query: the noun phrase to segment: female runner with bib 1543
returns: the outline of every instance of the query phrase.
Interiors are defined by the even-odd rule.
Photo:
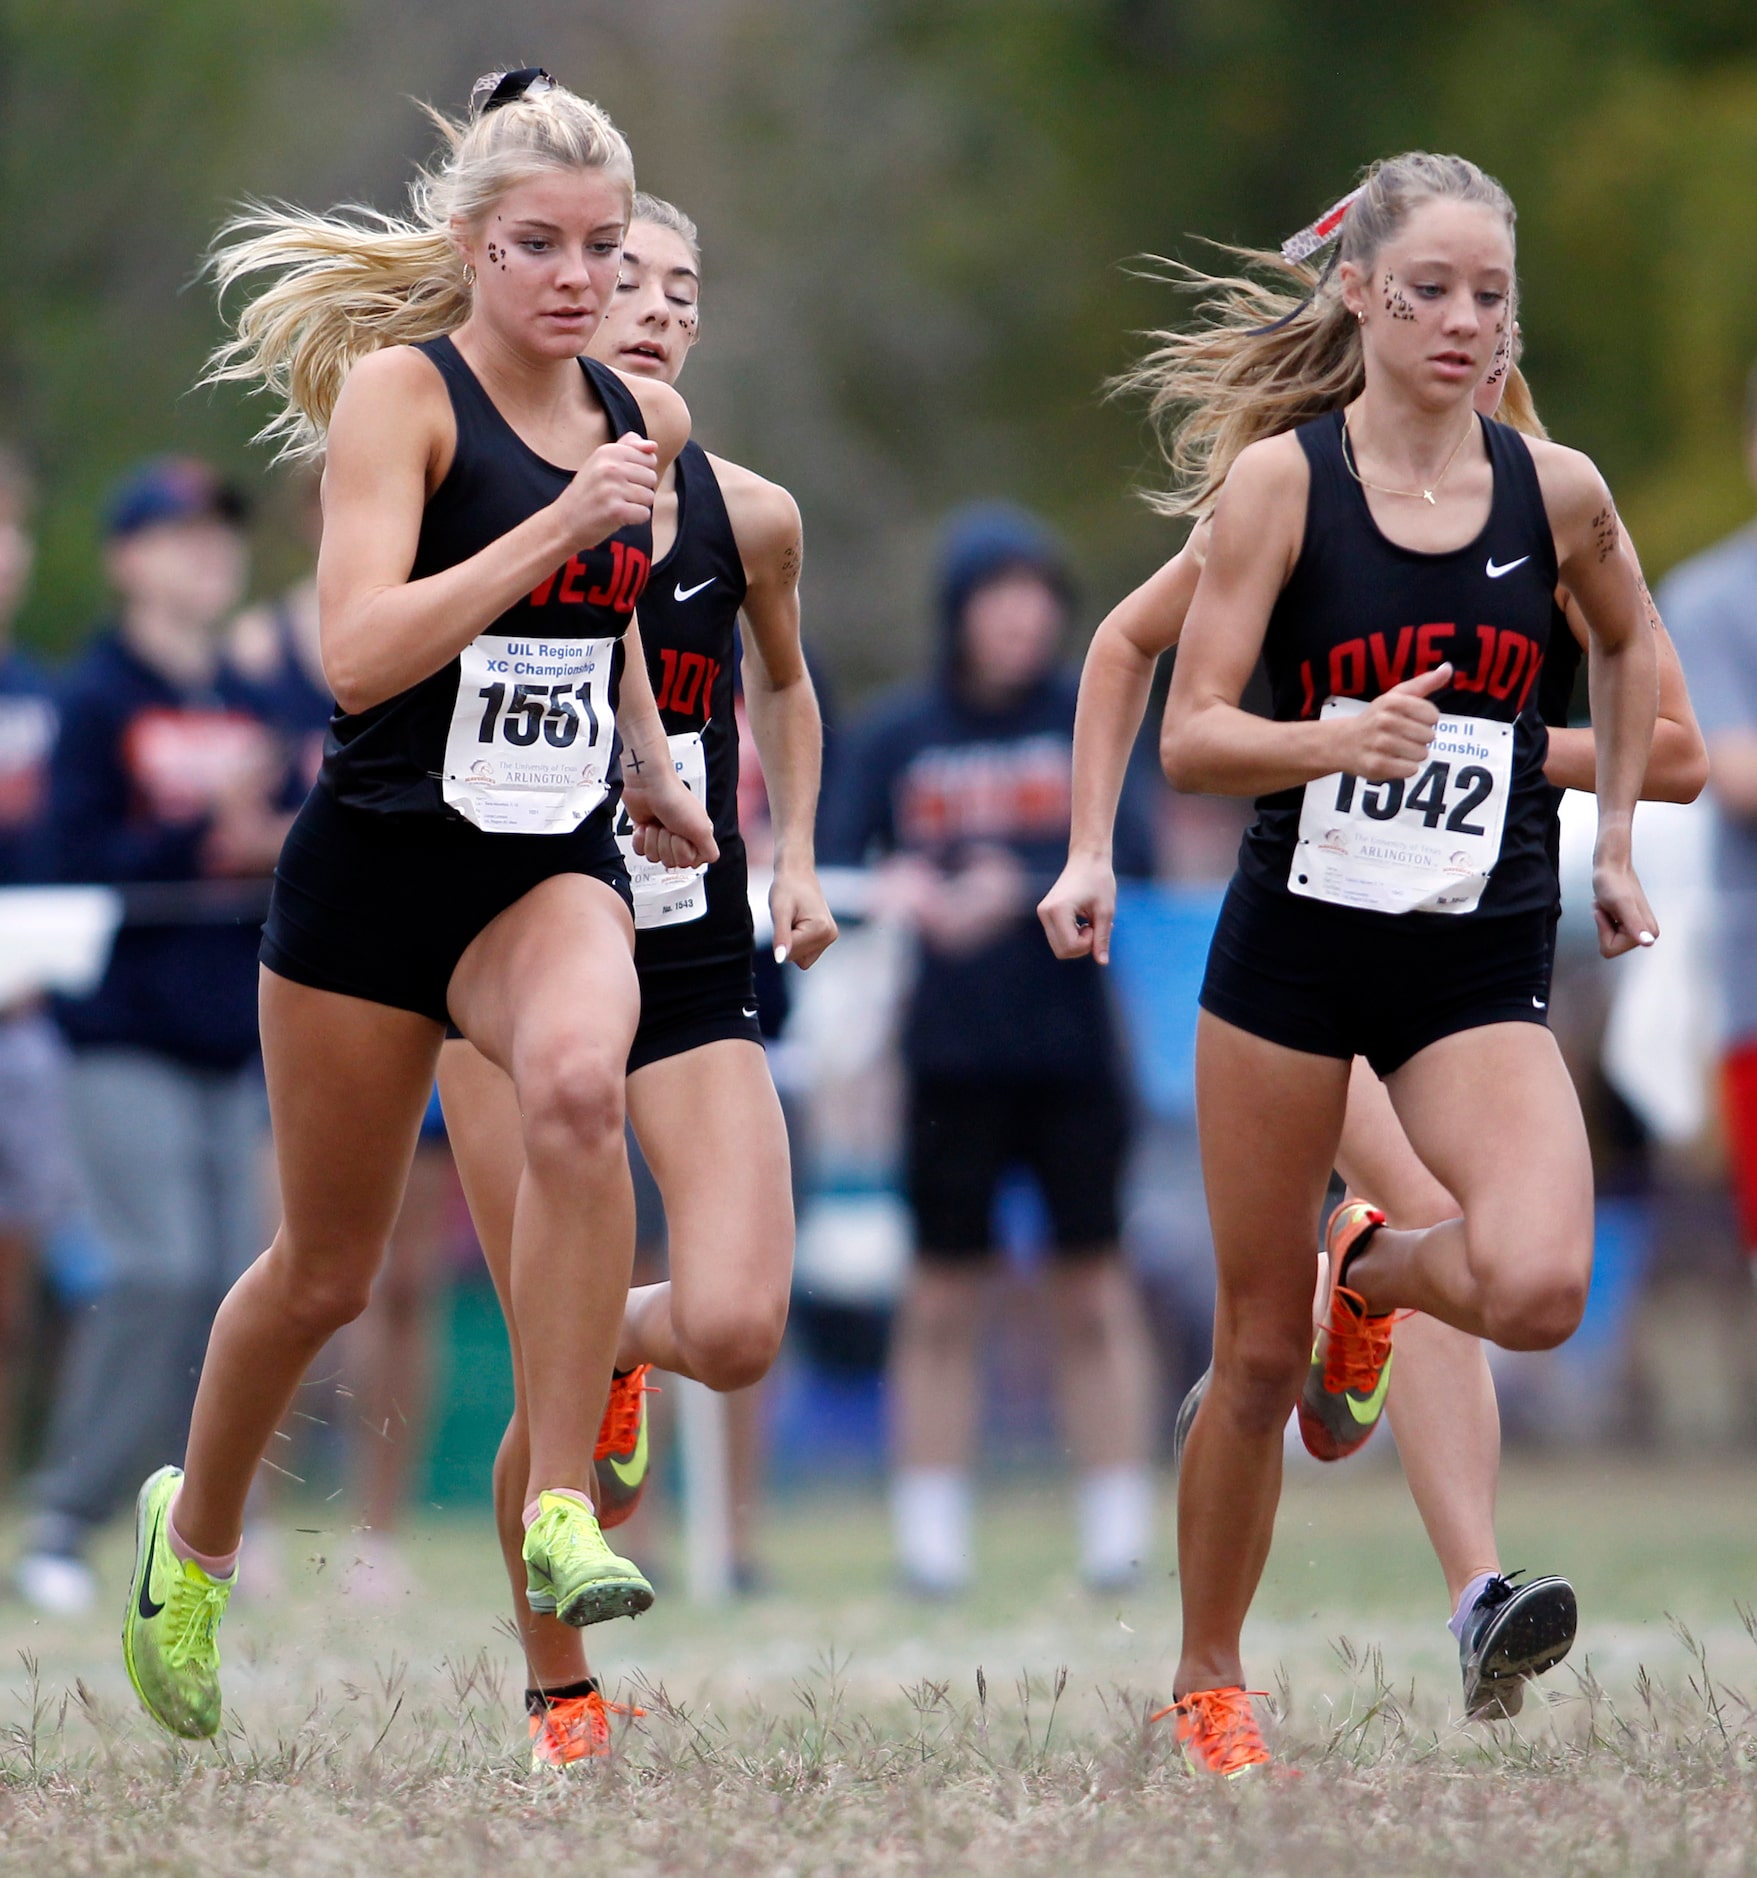
[[[1399,1331],[1384,1402],[1409,1486],[1446,1578],[1460,1654],[1466,1715],[1494,1718],[1518,1712],[1526,1679],[1559,1661],[1573,1641],[1577,1618],[1573,1588],[1562,1578],[1546,1575],[1515,1586],[1502,1576],[1494,1528],[1500,1421],[1483,1341],[1421,1314],[1412,1314]],[[1178,643],[1212,530],[1202,521],[1176,556],[1101,621],[1085,659],[1075,737],[1074,818],[1068,865],[1038,910],[1057,956],[1108,959],[1117,898],[1110,841],[1124,770],[1150,694],[1156,660]],[[1377,1076],[1360,1058],[1354,1063],[1337,1165],[1353,1193],[1368,1196],[1398,1225],[1432,1224],[1457,1216],[1458,1207],[1414,1155]],[[1595,761],[1590,728],[1567,728],[1568,705],[1590,632],[1572,596],[1563,596],[1567,636],[1554,626],[1536,697],[1549,734],[1544,773],[1555,792],[1593,788]],[[1651,609],[1659,666],[1658,719],[1641,799],[1693,801],[1706,777],[1706,754],[1674,648]],[[1513,357],[1512,335],[1504,335],[1502,350],[1474,400],[1478,411],[1532,435],[1546,436]],[[1289,296],[1263,285],[1257,298],[1264,322],[1289,311]],[[1177,1426],[1184,1435],[1208,1381],[1205,1375],[1184,1403]],[[1313,274],[1287,262],[1290,280],[1309,292]],[[1362,1443],[1377,1423],[1370,1415],[1355,1430]],[[1324,1440],[1325,1458],[1338,1458],[1334,1443]]]
[[[628,1113],[665,1202],[670,1279],[629,1293],[609,1405],[597,1445],[598,1517],[609,1528],[630,1515],[647,1479],[644,1391],[651,1366],[730,1392],[758,1382],[777,1354],[787,1315],[794,1240],[787,1133],[762,1044],[752,972],[753,927],[737,812],[738,741],[733,703],[738,620],[745,619],[743,689],[775,817],[777,857],[770,896],[776,954],[808,967],[837,936],[815,874],[813,835],[822,745],[821,716],[800,646],[798,587],[803,541],[798,507],[786,490],[689,442],[661,481],[654,513],[654,566],[639,607],[645,656],[676,766],[711,814],[720,856],[704,873],[670,871],[630,853],[642,1013],[628,1061]],[[615,297],[592,341],[591,355],[633,379],[675,383],[699,334],[700,252],[694,223],[672,205],[637,194]],[[526,1696],[534,1762],[558,1767],[608,1751],[610,1721],[577,1632],[523,1604],[520,1519],[529,1467],[526,1405],[522,1389],[496,1465],[496,1506],[531,1678]],[[523,1143],[516,1092],[509,1078],[469,1042],[450,1041],[442,1052],[440,1082],[448,1128],[481,1243],[505,1300]]]
[[[1243,1685],[1238,1638],[1272,1541],[1284,1423],[1295,1404],[1328,1420],[1377,1403],[1396,1311],[1416,1309],[1509,1348],[1550,1348],[1572,1333],[1584,1304],[1591,1262],[1592,1176],[1576,1095],[1546,1024],[1555,874],[1548,857],[1544,727],[1530,706],[1561,581],[1590,621],[1599,827],[1593,882],[1601,948],[1609,956],[1653,940],[1658,928],[1630,865],[1630,827],[1656,718],[1656,655],[1608,489],[1587,458],[1479,418],[1471,403],[1511,317],[1514,208],[1502,188],[1466,160],[1415,153],[1377,164],[1342,216],[1336,266],[1299,314],[1263,328],[1250,295],[1217,280],[1197,330],[1166,335],[1133,377],[1152,391],[1183,486],[1164,503],[1174,513],[1214,509],[1214,532],[1173,673],[1161,754],[1176,787],[1259,797],[1210,951],[1197,1038],[1198,1122],[1219,1282],[1213,1375],[1185,1449],[1178,1502],[1184,1641],[1173,1690],[1179,1737],[1191,1765],[1233,1776],[1269,1759]],[[1315,1351],[1311,1333],[1312,1253],[1357,1054],[1382,1077],[1412,1148],[1457,1199],[1464,1215],[1423,1231],[1390,1230],[1367,1208],[1344,1209],[1330,1235],[1331,1285]],[[1255,718],[1239,701],[1260,656],[1268,668],[1274,717]]]
[[[447,128],[450,150],[414,187],[410,217],[260,212],[229,228],[215,260],[221,282],[252,287],[214,374],[264,384],[283,406],[267,430],[295,454],[326,450],[319,598],[325,672],[338,702],[319,778],[284,847],[264,937],[261,1024],[284,1214],[275,1242],[228,1293],[210,1334],[184,1470],[163,1467],[143,1485],[123,1652],[145,1707],[175,1734],[211,1736],[221,1718],[216,1630],[235,1580],[243,1505],[253,1475],[315,1352],[364,1306],[399,1205],[448,1020],[513,1079],[525,1153],[509,1263],[531,1436],[523,1553],[530,1604],[579,1625],[646,1609],[652,1589],[605,1541],[594,1516],[592,1459],[633,1258],[633,1199],[622,1133],[624,1066],[639,1012],[627,874],[612,831],[617,781],[649,856],[686,867],[715,856],[710,820],[672,770],[632,619],[650,556],[656,482],[687,436],[687,412],[668,386],[634,387],[581,355],[612,296],[634,188],[629,148],[603,113],[535,68],[478,82],[468,126]]]

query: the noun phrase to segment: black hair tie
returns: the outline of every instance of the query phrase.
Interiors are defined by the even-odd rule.
[[[555,82],[551,74],[540,65],[507,72],[499,80],[481,105],[479,115],[484,116],[496,109],[522,100],[533,93],[540,94],[554,88]]]

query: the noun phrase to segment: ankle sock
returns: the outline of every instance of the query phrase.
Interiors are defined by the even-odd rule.
[[[224,1555],[207,1555],[198,1551],[181,1537],[174,1522],[181,1491],[180,1487],[167,1510],[165,1526],[167,1541],[174,1555],[183,1561],[194,1561],[211,1579],[221,1580],[231,1577],[236,1570],[239,1556],[238,1547]]]
[[[526,1712],[532,1716],[540,1715],[559,1702],[582,1698],[598,1692],[599,1686],[596,1678],[588,1676],[582,1680],[562,1686],[544,1688],[528,1687],[525,1692]]]
[[[1078,1484],[1078,1509],[1082,1576],[1095,1584],[1107,1584],[1130,1578],[1141,1568],[1151,1537],[1154,1481],[1145,1466],[1130,1464],[1088,1470]]]
[[[541,1489],[541,1492],[577,1501],[589,1514],[595,1511],[594,1503],[588,1495],[578,1490],[563,1488]],[[541,1514],[541,1494],[531,1499],[524,1507],[522,1517],[524,1526],[527,1532]]]
[[[1448,1629],[1455,1638],[1462,1642],[1466,1622],[1485,1588],[1498,1573],[1491,1571],[1484,1571],[1473,1577],[1463,1589],[1453,1616],[1448,1622]]]
[[[948,1592],[961,1590],[971,1579],[971,1540],[972,1501],[969,1480],[962,1470],[949,1468],[914,1468],[898,1471],[893,1480],[891,1493],[894,1542],[903,1570],[909,1578],[929,1590]]]

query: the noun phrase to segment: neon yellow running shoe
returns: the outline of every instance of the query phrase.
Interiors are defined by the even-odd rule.
[[[146,1711],[170,1733],[193,1739],[209,1738],[217,1732],[221,1717],[217,1632],[238,1574],[216,1581],[193,1561],[180,1560],[170,1548],[166,1529],[168,1509],[183,1478],[181,1469],[167,1465],[148,1477],[138,1495],[136,1529],[137,1547],[122,1635],[125,1663],[130,1680]]]
[[[562,1493],[543,1491],[538,1496],[539,1514],[524,1536],[523,1557],[527,1567],[527,1601],[533,1612],[552,1614],[570,1626],[581,1627],[623,1616],[636,1616],[650,1607],[655,1597],[651,1586],[632,1563],[614,1554],[603,1537],[597,1518],[582,1502]]]

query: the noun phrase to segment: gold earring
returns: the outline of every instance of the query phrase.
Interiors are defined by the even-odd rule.
[[[473,288],[476,280],[476,271],[473,263],[466,262],[463,269],[463,283],[468,288]]]

